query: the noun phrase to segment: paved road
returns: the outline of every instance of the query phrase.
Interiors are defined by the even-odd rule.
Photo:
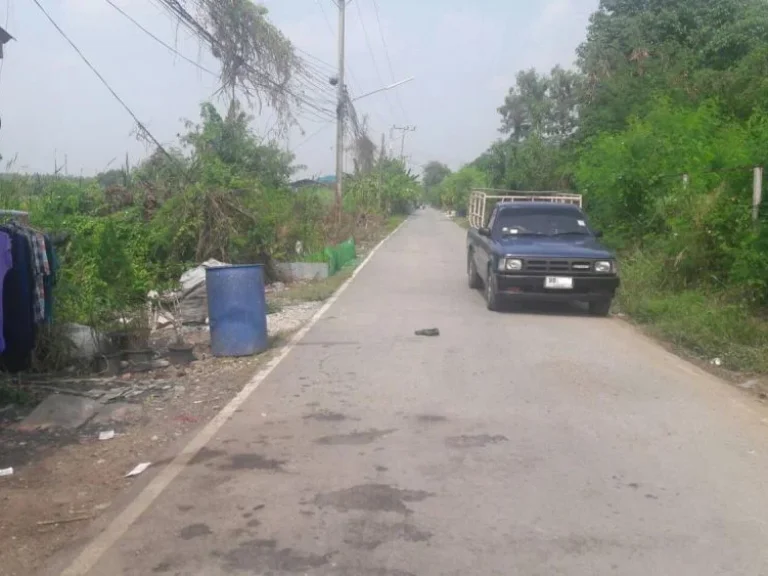
[[[747,397],[664,352],[620,322],[569,313],[487,313],[480,295],[465,288],[464,232],[432,210],[415,215],[373,258],[345,293],[212,440],[94,566],[93,575],[147,575],[302,574],[338,576],[537,575],[768,575],[768,411]],[[440,338],[415,338],[414,329],[439,326]]]

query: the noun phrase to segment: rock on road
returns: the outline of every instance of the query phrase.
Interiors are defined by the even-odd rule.
[[[102,554],[89,557],[92,575],[179,575],[296,574],[352,576],[522,575],[760,575],[768,572],[768,410],[749,397],[679,360],[620,321],[587,317],[570,311],[490,313],[479,295],[466,287],[464,231],[432,209],[415,214],[381,249],[313,328],[133,524],[111,527],[120,538]],[[439,326],[440,337],[420,339],[413,330]],[[60,573],[76,555],[54,561],[51,573]],[[135,497],[149,499],[154,483]]]

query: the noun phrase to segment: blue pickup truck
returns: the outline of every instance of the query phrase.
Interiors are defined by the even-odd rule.
[[[578,204],[534,201],[504,201],[496,204],[486,225],[482,225],[484,218],[467,233],[467,269],[469,286],[473,289],[483,288],[488,310],[497,310],[505,300],[581,301],[588,303],[590,313],[597,316],[607,316],[620,281],[614,254],[599,244],[600,233],[591,229],[587,217]]]

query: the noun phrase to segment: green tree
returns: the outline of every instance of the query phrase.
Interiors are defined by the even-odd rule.
[[[436,161],[432,161],[423,166],[422,182],[425,187],[429,189],[439,186],[446,177],[451,174],[450,168],[444,164]]]

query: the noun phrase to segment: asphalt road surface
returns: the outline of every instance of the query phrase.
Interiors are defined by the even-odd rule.
[[[768,411],[749,397],[677,359],[618,320],[592,318],[566,307],[492,314],[466,285],[464,231],[431,209],[413,216],[382,248],[310,331],[161,493],[155,481],[136,497],[148,508],[133,522],[118,519],[107,531],[117,541],[105,550],[88,547],[78,561],[94,575],[235,575],[239,574],[364,576],[511,575],[768,575]],[[416,337],[414,329],[439,327],[439,338]]]

